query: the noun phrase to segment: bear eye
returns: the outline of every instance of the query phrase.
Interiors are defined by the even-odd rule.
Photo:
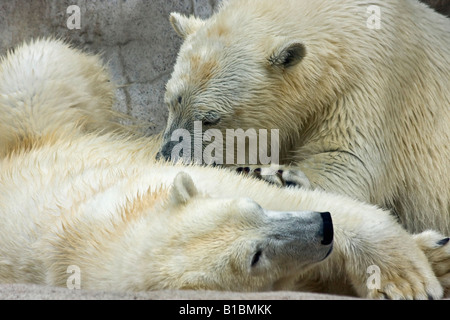
[[[203,125],[207,126],[211,126],[215,125],[219,123],[221,119],[219,118],[215,119],[206,119],[203,121]]]
[[[221,119],[220,115],[215,112],[208,112],[204,118],[203,119],[202,124],[206,126],[210,126],[217,125],[221,120]]]
[[[259,249],[254,255],[251,262],[251,267],[257,266],[256,265],[260,260],[262,253],[261,249],[260,251]]]

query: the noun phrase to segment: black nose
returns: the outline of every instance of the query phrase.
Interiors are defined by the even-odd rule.
[[[331,215],[329,212],[324,212],[319,214],[321,215],[323,222],[323,239],[321,243],[323,245],[330,245],[333,241],[334,233],[333,229],[333,225]]]
[[[156,160],[164,160],[169,161],[170,159],[170,157],[165,155],[161,152],[158,152],[156,155]]]
[[[166,156],[164,153],[160,152],[159,151],[156,155],[156,160],[163,160],[168,161],[170,160],[170,156]]]
[[[176,142],[171,141],[163,145],[161,149],[157,154],[156,156],[156,160],[158,160],[162,159],[168,161],[172,160],[171,159],[171,154],[173,147],[178,143]]]

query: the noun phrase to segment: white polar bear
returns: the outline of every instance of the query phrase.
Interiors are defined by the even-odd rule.
[[[224,132],[231,129],[256,130],[279,129],[279,164],[288,166],[277,176],[265,175],[264,168],[254,175],[282,184],[292,183],[347,195],[391,210],[409,232],[419,232],[431,228],[444,233],[450,233],[450,20],[415,0],[333,0],[227,0],[211,18],[204,20],[172,14],[171,21],[175,29],[184,39],[172,76],[167,85],[166,100],[169,110],[169,118],[161,149],[161,156],[171,159],[174,144],[172,140],[173,131],[182,128],[192,131],[195,121],[202,122],[204,130],[218,129]]]

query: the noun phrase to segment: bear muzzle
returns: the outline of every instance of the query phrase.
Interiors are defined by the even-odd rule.
[[[332,218],[330,212],[318,212],[306,211],[288,212],[266,211],[267,220],[266,222],[270,230],[269,237],[274,256],[283,255],[296,258],[293,259],[300,262],[310,263],[322,261],[331,253],[333,245],[334,233]]]

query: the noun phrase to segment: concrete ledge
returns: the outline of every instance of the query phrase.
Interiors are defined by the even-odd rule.
[[[41,286],[29,284],[13,284],[9,285],[0,285],[0,300],[104,300],[340,300],[361,299],[342,296],[311,293],[293,292],[275,292],[253,293],[219,292],[215,291],[193,291],[171,290],[133,293],[134,292],[110,292],[77,290],[70,290],[65,288]]]

